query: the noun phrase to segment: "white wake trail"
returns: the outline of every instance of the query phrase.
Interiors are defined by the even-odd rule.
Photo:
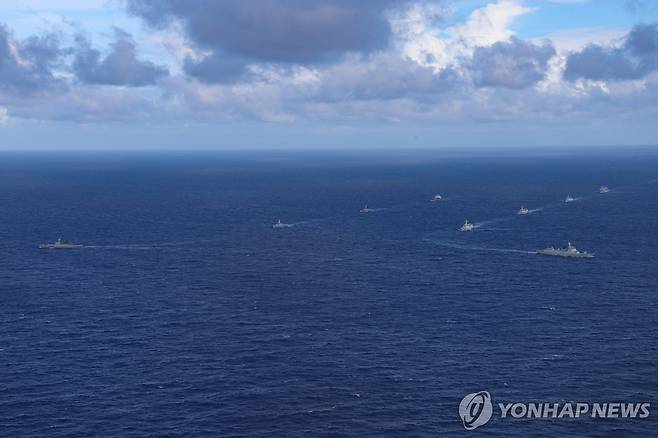
[[[210,243],[223,241],[223,239],[214,238],[216,239],[203,239],[182,241],[170,242],[144,243],[134,244],[103,245],[84,245],[83,248],[94,249],[112,249],[135,250],[147,250],[172,247],[196,245],[206,243]]]
[[[517,249],[503,248],[497,248],[487,247],[475,245],[466,245],[448,241],[426,238],[424,240],[437,245],[451,248],[456,249],[471,251],[478,251],[491,252],[506,253],[529,254],[537,254],[537,251],[530,251]]]

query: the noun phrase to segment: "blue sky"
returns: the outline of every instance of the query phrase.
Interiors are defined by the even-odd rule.
[[[0,149],[191,149],[477,147],[515,147],[655,144],[658,132],[658,2],[647,0],[422,0],[291,0],[284,3],[272,0],[60,0],[0,1]]]

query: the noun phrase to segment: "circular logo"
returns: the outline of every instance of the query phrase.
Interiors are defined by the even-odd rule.
[[[465,396],[460,403],[459,408],[459,413],[465,429],[472,430],[487,423],[491,418],[493,409],[490,394],[486,391],[481,391],[476,393],[472,393]]]

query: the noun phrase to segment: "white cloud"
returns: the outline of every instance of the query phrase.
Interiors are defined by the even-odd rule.
[[[3,125],[7,123],[8,119],[8,113],[9,115],[8,109],[4,107],[0,107],[0,125]]]
[[[510,23],[517,17],[522,16],[535,10],[525,6],[518,0],[500,0],[496,3],[491,3],[480,9],[475,10],[467,21],[463,24],[454,27],[447,30],[457,38],[464,41],[466,46],[488,46],[507,39],[514,34],[509,28]]]
[[[421,65],[442,69],[451,64],[458,58],[471,55],[475,47],[492,45],[497,42],[509,39],[513,34],[509,26],[515,18],[533,12],[533,8],[527,7],[519,0],[498,0],[472,12],[465,22],[446,28],[438,27],[433,20],[422,20],[427,16],[427,12],[418,6],[409,10],[406,21],[401,21],[407,24],[406,28],[399,26],[398,31],[407,40],[403,48],[403,53]],[[444,7],[443,12],[447,11]]]

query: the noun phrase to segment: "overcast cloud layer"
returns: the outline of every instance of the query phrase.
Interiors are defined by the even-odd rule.
[[[138,20],[143,29],[140,40],[116,22],[106,41],[96,41],[85,32],[84,25],[57,32],[41,32],[19,39],[7,22],[0,27],[0,123],[12,119],[61,120],[91,122],[148,120],[157,123],[214,122],[248,120],[293,124],[309,121],[342,124],[382,122],[401,124],[475,124],[515,121],[553,125],[576,120],[637,119],[653,120],[658,108],[658,23],[639,23],[609,37],[578,43],[545,37],[522,38],[514,33],[514,21],[542,12],[536,1],[512,0],[485,1],[465,15],[450,1],[330,0],[124,0],[123,9],[126,19]],[[630,11],[641,11],[654,6],[638,0],[626,2]]]

